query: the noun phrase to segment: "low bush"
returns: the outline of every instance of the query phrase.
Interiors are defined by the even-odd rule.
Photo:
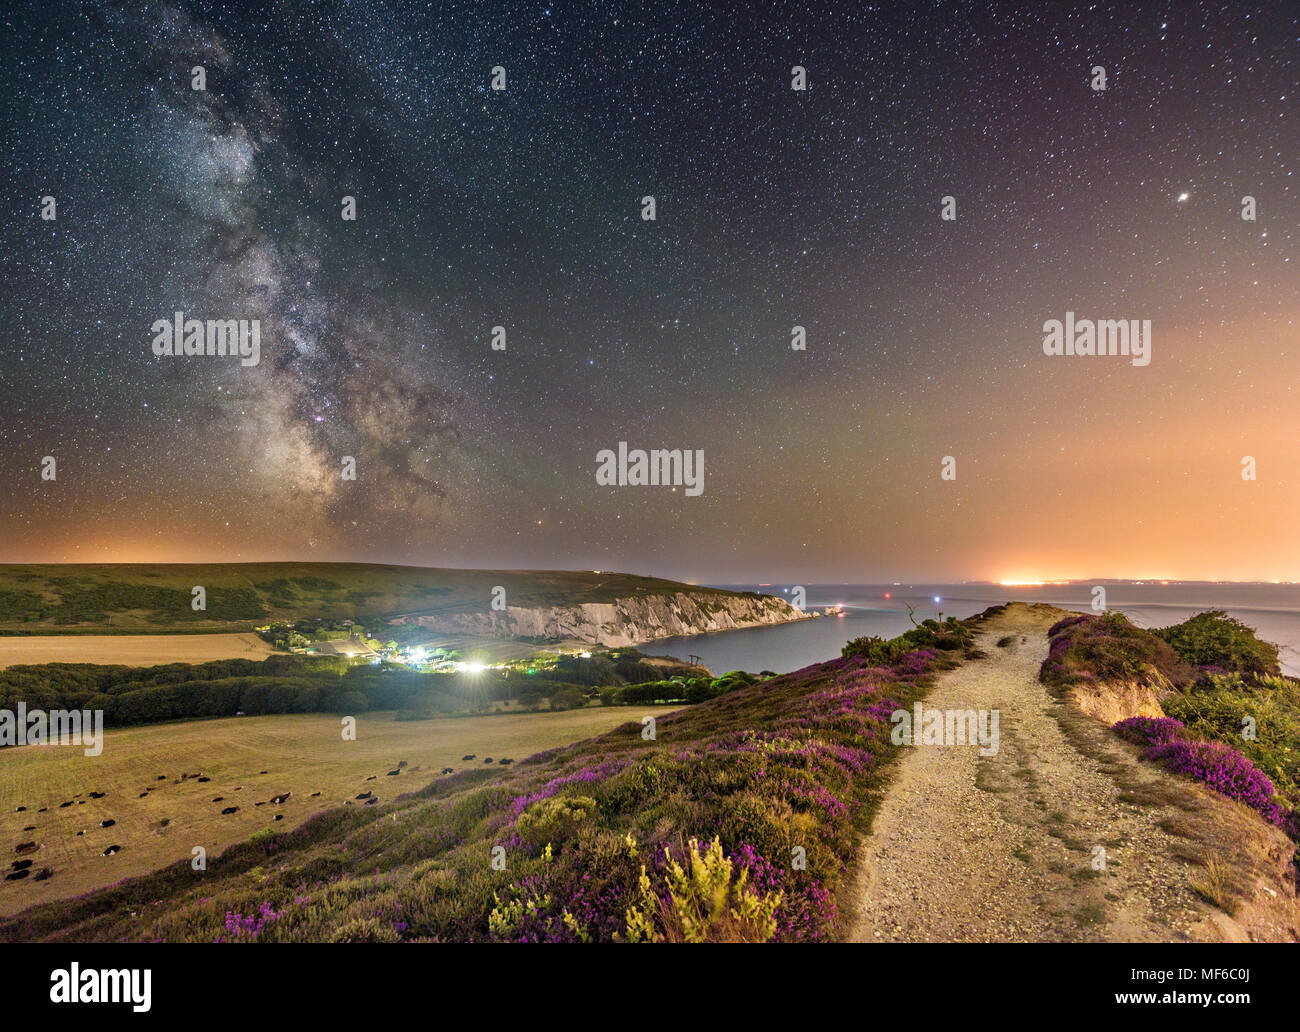
[[[1253,629],[1222,611],[1215,610],[1201,613],[1179,624],[1154,630],[1153,634],[1170,644],[1184,661],[1195,666],[1215,668],[1249,677],[1280,674],[1277,645],[1257,639]]]
[[[1119,612],[1110,612],[1100,616],[1085,614],[1067,617],[1049,628],[1050,652],[1040,668],[1040,680],[1047,684],[1063,688],[1090,681],[1147,684],[1165,687],[1189,684],[1195,677],[1195,671],[1182,661],[1171,646],[1147,630],[1135,627]]]
[[[1121,737],[1135,744],[1146,746],[1163,745],[1186,733],[1186,728],[1180,721],[1166,717],[1159,718],[1143,717],[1139,716],[1119,721],[1112,727]]]
[[[1271,781],[1238,751],[1222,742],[1176,739],[1153,745],[1145,752],[1148,758],[1163,762],[1170,771],[1194,778],[1219,794],[1243,803],[1258,812],[1273,824],[1282,825],[1283,810],[1274,798],[1274,788]]]

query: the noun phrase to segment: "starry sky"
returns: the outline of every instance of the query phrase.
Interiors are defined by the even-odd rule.
[[[0,246],[0,562],[337,560],[518,568],[616,569],[713,583],[1130,577],[1300,580],[1300,296],[1295,236],[1300,220],[1300,8],[1294,2],[789,4],[613,3],[7,3],[0,116],[5,223]],[[180,309],[189,317],[260,320],[261,363],[154,356],[150,325]],[[597,484],[597,452],[620,443],[704,451],[704,492]],[[1152,320],[1152,361],[1043,354],[1043,322],[1078,317]],[[791,349],[792,326],[806,327],[807,350]],[[807,68],[807,90],[791,89],[793,66]],[[356,197],[356,221],[341,218],[342,197]],[[657,220],[642,220],[642,197],[655,197]],[[506,69],[506,90],[489,88],[493,67]],[[506,327],[506,350],[489,346],[495,325]],[[41,479],[43,457],[56,457],[56,480]],[[1241,219],[1245,195],[1256,198],[1257,220]],[[341,477],[342,456],[356,458],[356,480]]]

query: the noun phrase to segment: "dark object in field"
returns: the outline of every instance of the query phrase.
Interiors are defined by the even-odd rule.
[[[163,828],[169,826],[170,822],[170,818],[164,818],[159,821],[159,826]]]
[[[291,796],[291,792],[286,792],[272,797],[269,801],[270,803],[278,805],[283,804]]]
[[[259,773],[263,775],[267,774],[269,772],[267,770],[263,770],[259,772]]]
[[[16,854],[21,855],[36,852],[40,847],[38,843],[34,841],[19,843],[14,850]]]
[[[255,808],[256,807],[260,807],[264,805],[267,805],[262,801],[258,801],[254,803]]]
[[[448,767],[442,768],[441,774],[445,775],[448,774],[454,773],[454,768]]]
[[[370,776],[365,779],[366,781],[375,780],[377,776]]]
[[[49,879],[54,873],[52,868],[48,867],[44,867],[37,872],[33,877],[33,881],[43,881]]]
[[[42,813],[47,812],[48,808],[46,807],[42,807],[38,809],[37,813]]]
[[[204,776],[197,779],[200,783],[206,783],[212,780],[208,777]]]
[[[106,856],[110,856],[114,855],[120,851],[122,847],[120,845],[114,844],[107,848],[102,855]]]
[[[238,812],[239,808],[240,807],[234,806],[223,808],[222,815],[229,815]]]
[[[27,807],[23,805],[17,807],[15,812],[22,812],[26,811]]]
[[[72,806],[74,801],[70,800],[61,803],[59,808],[66,808]]]
[[[84,836],[84,830],[81,830],[76,833],[78,837]]]
[[[23,860],[16,860],[11,863],[11,868],[14,870],[20,870],[28,868],[32,866],[33,862],[30,858]]]
[[[158,775],[156,778],[157,781],[163,781],[167,780],[167,775]]]
[[[213,798],[212,802],[216,803],[219,802],[224,801],[224,797],[219,796]]]
[[[501,765],[508,765],[514,762],[513,761],[512,758],[502,758],[497,762]]]
[[[101,828],[105,828],[114,826],[117,822],[113,819],[106,819],[100,822]]]
[[[84,800],[77,800],[77,805],[85,805],[86,801]]]
[[[35,825],[28,825],[23,828],[24,832],[28,831],[35,830],[37,826]]]
[[[388,771],[386,776],[400,776],[400,769],[394,769],[389,771]]]
[[[27,878],[31,872],[25,868],[21,870],[13,871],[5,875],[5,880],[10,881],[15,881]]]
[[[377,797],[372,797],[366,800],[364,805],[373,805],[379,802],[378,801]]]
[[[90,794],[90,798],[96,799],[105,797],[106,793],[99,791],[92,791]]]
[[[140,794],[138,798],[142,798],[146,797],[149,793],[147,791],[140,793]]]
[[[400,769],[405,767],[408,765],[407,761],[403,760],[398,763],[397,767]]]
[[[469,754],[462,757],[462,761],[465,762],[474,760],[477,756],[474,754]]]
[[[360,800],[371,798],[372,794],[370,791],[366,791],[355,796],[355,799]]]
[[[321,794],[320,790],[316,792],[312,793],[310,797],[319,797]]]
[[[274,821],[279,821],[283,819],[283,815],[281,814],[276,814],[274,817]]]
[[[483,761],[484,764],[491,764],[493,761],[491,757],[485,757]]]

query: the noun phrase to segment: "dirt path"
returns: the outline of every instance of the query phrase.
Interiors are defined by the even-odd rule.
[[[987,658],[969,660],[943,676],[925,701],[926,708],[999,711],[998,753],[982,758],[973,746],[920,746],[908,749],[864,845],[858,890],[859,916],[848,938],[857,941],[1045,941],[1082,940],[1166,941],[1184,939],[1205,912],[1190,888],[1186,843],[1161,827],[1176,819],[1177,809],[1133,803],[1132,787],[1156,780],[1131,755],[1070,722],[1088,720],[1051,697],[1036,678],[1048,647],[1045,631],[1058,614],[1016,605],[987,621],[976,639]],[[1105,870],[1093,869],[1098,847],[1105,850]],[[995,644],[1005,635],[1015,635],[1009,648]]]

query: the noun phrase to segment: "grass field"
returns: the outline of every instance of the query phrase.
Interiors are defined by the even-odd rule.
[[[230,658],[262,659],[273,652],[272,647],[255,634],[104,635],[42,635],[0,636],[0,668],[25,664],[70,663],[116,664],[141,667],[172,663],[197,663]]]
[[[0,914],[7,915],[39,902],[80,894],[190,857],[194,846],[205,847],[210,863],[227,846],[267,827],[286,831],[321,810],[338,805],[366,805],[354,797],[367,790],[385,803],[434,781],[443,767],[481,767],[484,757],[522,759],[534,753],[608,731],[657,708],[589,708],[564,712],[398,722],[388,712],[359,715],[356,741],[343,742],[338,716],[314,714],[217,719],[106,731],[102,755],[90,758],[73,746],[0,749],[0,836],[8,869],[15,859],[31,859],[33,873],[50,866],[55,874],[46,880],[0,881]],[[39,842],[36,852],[17,854],[17,845]],[[271,797],[291,792],[284,804],[271,805]],[[118,854],[102,855],[112,845],[122,846]],[[240,808],[232,815],[220,813],[231,805]],[[461,757],[473,753],[478,759],[468,764]],[[406,761],[398,776],[386,774]]]
[[[495,586],[505,587],[510,606],[604,603],[637,595],[686,591],[706,595],[731,595],[735,593],[626,574],[585,571],[525,571],[441,569],[365,564],[303,563],[258,563],[250,564],[0,565],[0,634],[169,633],[247,630],[267,621],[316,618],[370,621],[385,617],[487,609]],[[207,593],[206,611],[191,609],[191,590],[201,585]]]

